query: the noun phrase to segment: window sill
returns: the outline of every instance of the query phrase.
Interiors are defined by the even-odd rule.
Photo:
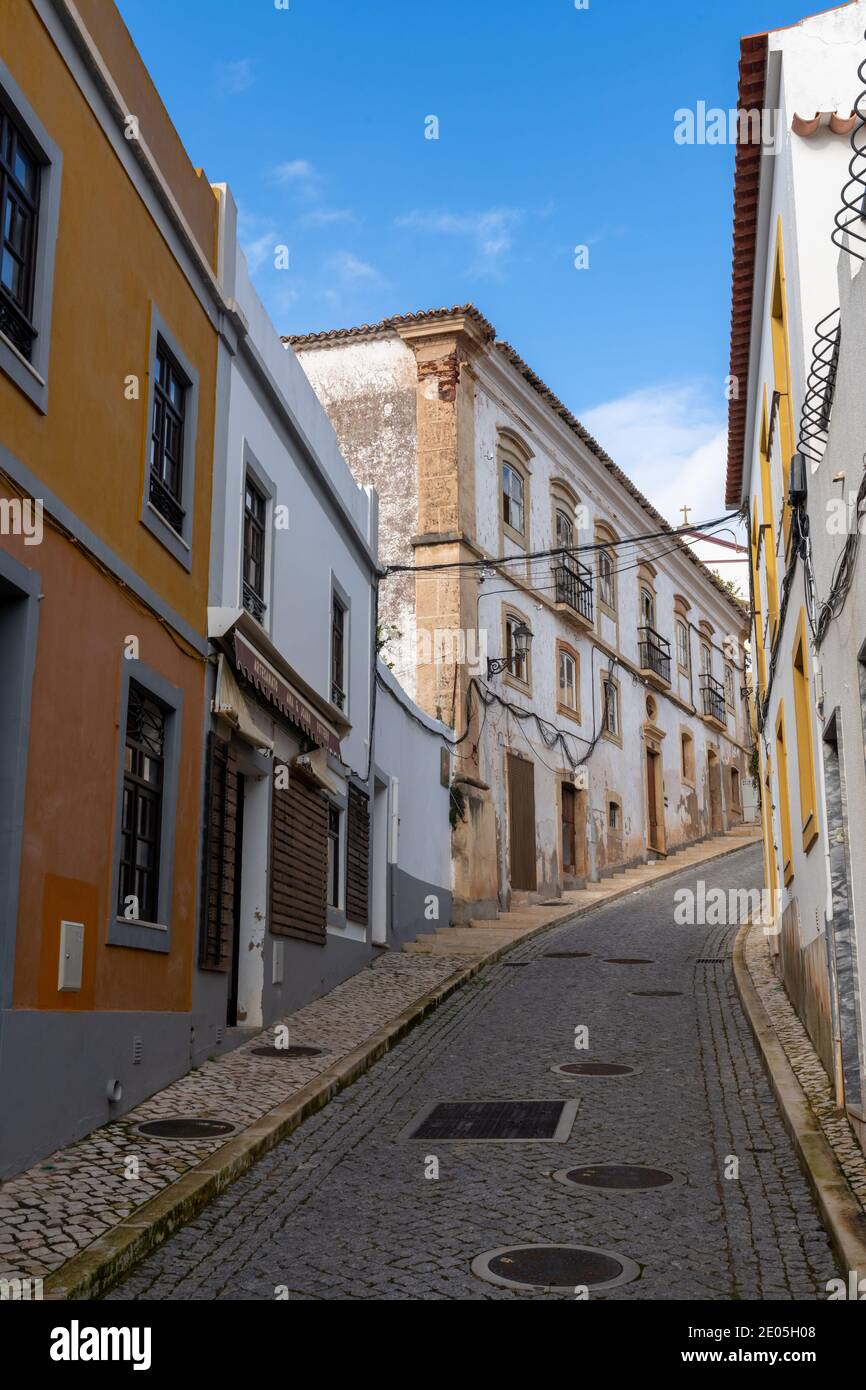
[[[33,366],[8,337],[0,330],[0,368],[42,414],[47,414],[47,381]]]
[[[559,703],[557,705],[557,712],[579,725],[582,723],[580,711],[566,705]]]
[[[192,555],[190,543],[172,527],[149,499],[145,503],[140,520],[154,537],[188,572],[192,570]]]
[[[170,929],[168,925],[148,922],[140,919],[131,919],[120,916],[115,916],[109,919],[107,945],[112,946],[149,951],[162,954],[168,954],[170,947]]]

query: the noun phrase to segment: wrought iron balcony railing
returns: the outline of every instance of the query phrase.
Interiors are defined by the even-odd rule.
[[[6,294],[0,285],[0,330],[14,345],[29,362],[37,332],[10,296]]]
[[[178,534],[182,534],[184,517],[184,511],[155,472],[151,471],[150,476],[149,495],[151,503],[164,519]]]
[[[700,678],[703,712],[706,717],[713,718],[717,723],[727,724],[727,709],[724,688],[721,683],[707,673],[703,673]]]
[[[336,682],[332,682],[331,691],[331,703],[341,710],[345,708],[346,694]]]
[[[642,670],[651,671],[670,685],[671,679],[671,643],[649,626],[643,626],[638,628],[639,646],[639,663]]]
[[[267,606],[261,596],[245,581],[243,585],[243,607],[258,621],[262,623]]]
[[[570,558],[561,560],[554,566],[556,602],[567,606],[582,617],[591,625],[593,621],[593,591],[592,572],[587,566],[576,560]]]

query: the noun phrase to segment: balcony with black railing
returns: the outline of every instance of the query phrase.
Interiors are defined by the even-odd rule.
[[[648,625],[638,628],[639,650],[639,664],[642,672],[656,677],[661,681],[669,685],[671,681],[671,643]]]
[[[181,535],[183,531],[183,526],[185,513],[179,503],[153,469],[150,471],[149,498],[152,505],[175,532]]]
[[[0,331],[17,349],[26,360],[30,361],[34,342],[37,335],[35,329],[16,302],[0,285]]]
[[[555,590],[555,600],[558,605],[563,605],[591,627],[594,619],[593,582],[592,571],[584,564],[571,558],[558,560],[554,566]]]
[[[243,606],[259,623],[263,622],[267,606],[263,599],[246,580],[243,584]]]
[[[727,709],[724,686],[708,673],[703,673],[700,678],[700,684],[703,715],[726,727],[727,721]]]

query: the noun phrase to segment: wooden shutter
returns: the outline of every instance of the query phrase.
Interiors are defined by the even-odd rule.
[[[200,936],[200,964],[203,969],[226,972],[231,968],[234,922],[235,881],[238,858],[237,830],[238,826],[238,782],[236,758],[228,742],[211,733],[209,737],[203,865],[202,902],[202,918]]]
[[[370,827],[369,796],[351,783],[348,792],[347,836],[346,914],[348,920],[367,927],[369,918],[369,859]]]
[[[323,794],[293,771],[287,789],[273,789],[271,825],[271,856],[269,929],[276,935],[294,937],[321,945],[326,943],[328,832],[328,804]]]

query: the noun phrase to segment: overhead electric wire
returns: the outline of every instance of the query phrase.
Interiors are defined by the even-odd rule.
[[[431,565],[388,565],[385,570],[385,575],[445,571],[483,569],[516,563],[525,565],[534,561],[601,550],[612,550],[621,546],[669,538],[673,536],[681,537],[718,527],[738,516],[738,512],[730,512],[721,517],[697,524],[692,524],[679,528],[668,527],[660,531],[567,547],[561,546],[535,552],[519,551],[513,555],[474,560],[443,562]]]

